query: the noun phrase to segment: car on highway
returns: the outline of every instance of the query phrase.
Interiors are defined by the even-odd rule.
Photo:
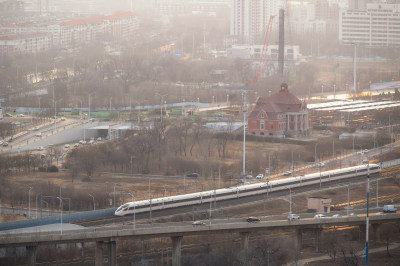
[[[32,129],[35,131],[38,131],[39,129],[40,128],[36,126]]]
[[[191,224],[194,226],[203,226],[207,224],[203,221],[199,220],[197,221],[195,221]]]
[[[66,121],[66,118],[65,117],[61,117],[61,121]]]
[[[2,144],[3,147],[7,147],[8,146],[8,142],[4,141]]]
[[[320,162],[318,164],[318,168],[322,168],[326,165],[324,163]]]
[[[196,173],[189,173],[185,176],[190,177],[197,178],[198,176],[198,174]]]
[[[92,118],[88,120],[90,121],[88,122],[93,122],[97,119],[94,118]]]
[[[69,144],[65,144],[64,147],[65,148],[69,148],[71,146]]]
[[[44,150],[44,147],[43,146],[39,146],[35,149],[38,151],[40,151]]]
[[[382,212],[379,212],[375,213],[375,215],[384,215],[386,214]]]
[[[256,177],[256,179],[260,179],[264,178],[264,175],[262,174],[258,174]]]
[[[335,214],[331,217],[334,218],[342,218],[342,215],[338,214]]]
[[[351,213],[347,216],[350,217],[358,217],[358,215],[354,213]]]
[[[246,179],[253,179],[253,176],[251,175],[246,175]]]
[[[16,117],[24,117],[24,115],[22,114],[17,114]]]
[[[291,172],[290,171],[286,171],[285,173],[284,171],[284,176],[290,176],[291,174]]]
[[[316,214],[314,217],[314,219],[321,219],[328,218],[326,215],[322,214]]]
[[[102,139],[103,138],[99,137],[98,136],[97,141],[102,141]]]
[[[89,144],[93,144],[94,142],[94,140],[90,140],[88,143]]]
[[[79,143],[76,143],[75,142],[74,147],[79,147]]]
[[[248,217],[246,220],[247,222],[252,223],[256,222],[260,222],[260,219],[256,217]]]
[[[291,220],[299,220],[300,218],[300,216],[296,214],[289,214],[288,217],[289,222]]]
[[[42,133],[41,135],[41,132],[37,132],[36,134],[35,132],[35,137],[41,137]]]

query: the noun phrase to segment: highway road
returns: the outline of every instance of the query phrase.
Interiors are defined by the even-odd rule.
[[[144,237],[152,238],[180,236],[234,232],[257,232],[261,230],[303,229],[315,229],[333,226],[356,226],[365,224],[365,217],[356,216],[352,217],[317,219],[303,219],[292,221],[283,220],[273,221],[264,221],[253,223],[249,223],[242,220],[229,222],[229,220],[213,221],[209,224],[202,226],[193,226],[190,222],[153,224],[144,224],[134,228],[133,225],[114,226],[76,229],[61,232],[61,224],[60,230],[54,231],[23,233],[0,232],[0,247],[40,245],[57,244],[57,243],[107,241],[111,238],[114,239],[127,239],[136,238],[140,239]],[[378,215],[370,216],[370,224],[376,223],[400,221],[400,214],[392,214]]]

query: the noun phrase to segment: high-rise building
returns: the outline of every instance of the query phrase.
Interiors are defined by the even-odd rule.
[[[400,4],[367,4],[366,10],[349,10],[340,13],[339,24],[339,40],[344,44],[353,44],[353,43],[365,45],[371,47],[396,47],[400,46]]]
[[[275,25],[277,25],[279,12],[279,9],[283,7],[284,1],[280,0],[233,0],[232,5],[231,12],[230,31],[231,35],[237,36],[241,43],[253,44],[262,39],[261,36],[267,26],[270,16],[276,16]]]

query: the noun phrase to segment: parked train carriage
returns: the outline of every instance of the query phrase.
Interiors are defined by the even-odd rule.
[[[172,208],[195,205],[205,203],[216,200],[218,201],[267,193],[300,187],[312,186],[320,183],[341,181],[350,178],[366,175],[370,172],[370,177],[374,177],[375,175],[379,175],[380,171],[379,165],[373,164],[363,165],[311,174],[296,177],[292,177],[279,180],[253,184],[236,187],[227,188],[187,194],[153,199],[127,203],[122,205],[115,211],[115,215],[122,216],[129,214],[145,212],[152,210],[158,210],[168,208]]]

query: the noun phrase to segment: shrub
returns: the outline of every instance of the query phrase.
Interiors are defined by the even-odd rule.
[[[58,172],[58,167],[54,165],[52,165],[46,170],[49,172]]]

